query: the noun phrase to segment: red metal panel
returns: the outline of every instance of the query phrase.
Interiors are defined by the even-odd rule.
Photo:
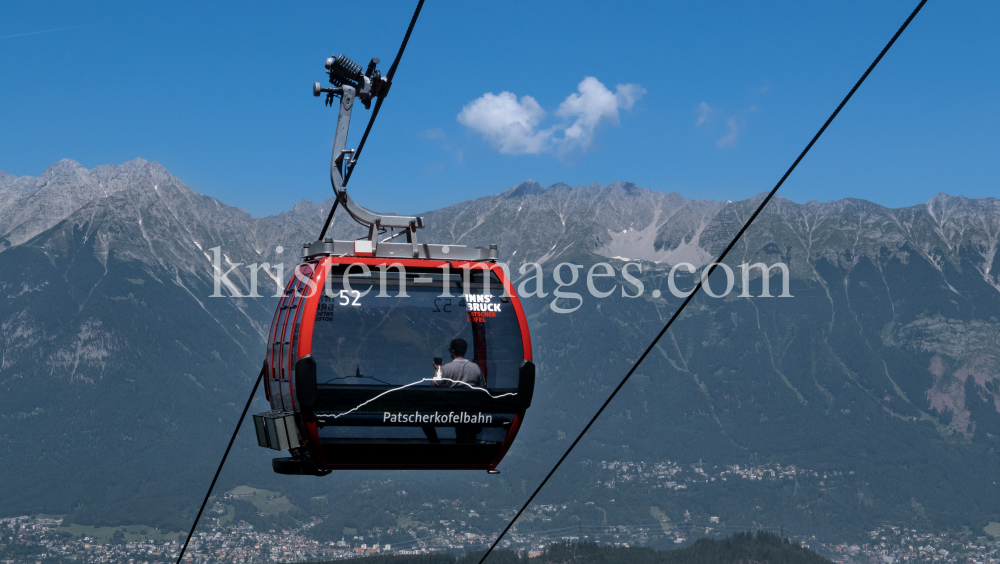
[[[304,285],[300,302],[296,331],[297,335],[296,360],[311,354],[312,350],[312,335],[316,312],[324,287],[326,278],[332,262],[332,257],[326,257],[313,267],[310,278],[312,285]],[[314,415],[311,411],[302,411],[301,421],[304,427],[303,431],[314,463],[321,468],[327,465],[318,428]]]
[[[489,466],[489,470],[493,470],[501,462],[515,439],[524,416],[524,411],[518,413],[511,425],[507,435],[497,454]]]
[[[275,337],[275,341],[273,347],[275,350],[275,366],[277,371],[278,383],[280,392],[279,396],[283,409],[291,409],[290,398],[287,390],[285,370],[285,348],[282,340],[285,333],[288,320],[288,304],[291,298],[286,298],[282,306],[279,316],[279,325]]]
[[[306,289],[309,293],[302,306],[301,323],[299,329],[299,347],[297,353],[299,359],[312,353],[312,335],[316,312],[324,287],[327,274],[332,266],[334,257],[325,257],[316,265],[311,279],[315,286]]]
[[[294,287],[294,279],[290,279],[283,294],[278,303],[269,333],[268,342],[268,363],[269,371],[267,384],[269,388],[271,404],[272,409],[284,409],[286,403],[282,400],[280,354],[282,328],[287,317],[287,310],[284,306],[291,302],[291,292]]]
[[[281,365],[283,395],[286,399],[286,408],[293,411],[297,410],[292,378],[293,368],[297,358],[292,352],[292,338],[295,333],[296,325],[302,317],[301,311],[305,310],[311,296],[311,279],[315,273],[315,263],[303,263],[298,265],[293,273],[292,279],[295,283],[295,289],[289,297],[289,305],[295,305],[286,309],[285,320],[282,333],[283,341],[281,348],[282,352]]]
[[[532,348],[529,329],[524,312],[517,295],[512,286],[512,282],[506,278],[506,273],[500,265],[493,264],[493,270],[504,285],[506,289],[517,316],[520,329],[524,354],[524,359],[532,361]]]

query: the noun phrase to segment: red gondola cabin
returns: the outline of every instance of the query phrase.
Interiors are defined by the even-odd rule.
[[[531,346],[525,315],[502,267],[494,262],[458,260],[399,259],[374,256],[338,256],[331,241],[321,244],[331,252],[312,254],[298,266],[286,288],[273,319],[264,367],[266,390],[272,411],[254,416],[260,445],[291,452],[292,457],[275,459],[274,470],[280,473],[323,474],[336,469],[495,469],[511,445],[532,399],[534,381]],[[450,343],[457,338],[468,343],[467,359],[478,367],[484,380],[481,387],[436,379],[433,358],[447,358]],[[447,254],[485,254],[485,249],[442,247]],[[382,243],[377,249],[389,253],[408,244]]]

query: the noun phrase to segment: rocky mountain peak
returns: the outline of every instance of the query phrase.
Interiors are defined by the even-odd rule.
[[[629,194],[638,191],[647,193],[651,192],[649,189],[641,188],[631,182],[615,181],[608,185],[608,189],[615,191],[620,191]]]
[[[532,179],[529,179],[508,189],[501,193],[501,196],[510,199],[519,199],[531,195],[538,195],[544,193],[544,188],[536,181]]]
[[[329,198],[318,204],[306,199],[302,199],[297,202],[290,208],[288,213],[294,215],[305,214],[314,215],[317,211],[318,207],[328,211],[333,202],[333,198]]]
[[[87,174],[88,170],[75,160],[67,158],[64,158],[46,168],[40,177],[48,179],[58,177],[62,177],[74,175],[78,176]]]
[[[119,165],[102,165],[89,171],[69,158],[50,166],[40,177],[0,177],[0,227],[0,250],[24,242],[62,221],[100,231],[102,223],[126,222],[129,228],[115,227],[102,237],[103,248],[132,248],[137,259],[148,260],[167,246],[174,249],[168,262],[185,265],[191,272],[205,268],[205,249],[220,244],[235,245],[231,255],[245,261],[280,260],[290,268],[294,255],[270,256],[275,247],[295,248],[316,237],[333,199],[319,204],[301,199],[286,213],[259,218],[197,193],[157,163],[139,158]],[[644,260],[669,266],[686,261],[700,268],[720,252],[748,218],[765,193],[737,202],[688,199],[675,192],[665,194],[622,181],[573,187],[560,183],[545,187],[530,178],[500,193],[425,213],[428,227],[419,237],[422,241],[473,246],[499,244],[502,258],[516,267],[527,260],[545,263],[578,251],[599,256]],[[817,257],[854,264],[864,255],[877,262],[897,253],[917,252],[941,270],[944,260],[959,264],[958,249],[969,242],[978,250],[973,265],[996,285],[992,262],[1000,246],[1000,199],[972,199],[941,193],[924,204],[892,210],[865,200],[853,199],[799,204],[777,195],[730,258],[737,261],[786,260],[797,277],[815,277],[809,263]],[[359,227],[341,212],[336,217],[329,235],[343,239],[359,236]],[[780,256],[764,249],[777,239],[784,241]],[[146,239],[171,240],[169,245],[144,243]],[[232,233],[247,234],[234,244]],[[123,237],[132,242],[124,244],[114,242]]]

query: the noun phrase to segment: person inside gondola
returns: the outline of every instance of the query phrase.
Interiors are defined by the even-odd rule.
[[[433,387],[459,387],[468,389],[468,386],[457,383],[462,382],[474,387],[485,388],[485,383],[481,370],[478,365],[464,358],[468,348],[468,343],[464,339],[459,338],[452,340],[449,350],[452,362],[442,365],[434,364],[435,373],[432,382]],[[482,430],[481,426],[462,425],[455,427],[456,443],[463,444],[471,444],[475,442],[477,436]],[[429,443],[440,443],[435,427],[426,425],[423,429]]]
[[[480,367],[475,363],[471,362],[464,358],[468,348],[468,343],[464,339],[458,338],[451,342],[449,350],[452,361],[442,366],[434,364],[435,374],[431,386],[442,387],[468,387],[456,382],[463,382],[473,387],[484,388],[485,384]]]

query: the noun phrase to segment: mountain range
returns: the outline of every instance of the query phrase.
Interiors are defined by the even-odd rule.
[[[981,527],[1000,518],[1000,491],[996,483],[1000,437],[1000,200],[940,195],[921,205],[891,210],[861,199],[799,204],[779,197],[770,203],[725,261],[735,273],[735,290],[722,299],[699,295],[648,357],[541,497],[596,502],[603,512],[576,513],[577,521],[634,522],[656,515],[677,523],[713,514],[732,524],[784,524],[817,535],[843,539],[881,521],[939,528]],[[299,202],[286,213],[259,218],[196,192],[155,162],[137,161],[88,169],[66,158],[34,178],[0,174],[0,474],[0,516],[42,512],[89,524],[143,523],[183,531],[189,524],[261,364],[264,336],[276,301],[274,280],[262,276],[254,299],[245,265],[228,276],[243,297],[213,298],[215,249],[224,268],[265,262],[293,270],[301,244],[314,239],[333,201]],[[275,476],[253,437],[243,431],[219,488],[245,484],[286,492],[302,510],[334,515],[315,533],[336,536],[342,527],[418,511],[425,500],[458,496],[507,510],[518,507],[680,304],[669,288],[670,269],[682,261],[702,269],[728,244],[763,196],[730,202],[690,199],[624,184],[543,187],[530,180],[493,195],[427,211],[420,241],[475,246],[496,245],[516,276],[529,261],[542,265],[548,296],[524,298],[538,367],[535,401],[499,478],[469,473],[339,473],[320,479]],[[665,461],[705,467],[778,465],[810,470],[787,484],[756,488],[728,482],[681,490],[626,483],[608,486],[600,461]],[[571,290],[583,296],[573,314],[555,312],[552,273],[562,263],[612,265],[620,290],[601,300],[587,294],[585,269]],[[740,263],[787,264],[791,297],[762,298],[759,273],[743,288]],[[337,239],[358,237],[363,231],[340,214],[330,233]],[[626,262],[644,285],[640,297],[620,274]],[[696,275],[676,270],[676,285],[690,289]],[[727,285],[720,268],[709,282],[714,289]],[[781,274],[773,269],[769,285],[777,297]]]

